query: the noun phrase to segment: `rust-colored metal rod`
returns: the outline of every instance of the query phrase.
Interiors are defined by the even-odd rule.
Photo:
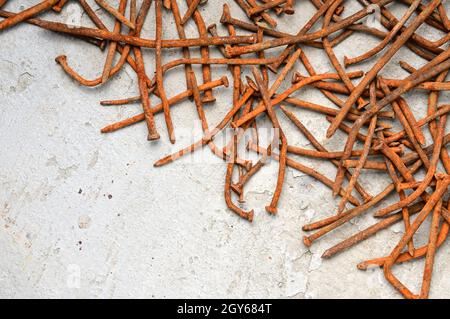
[[[107,27],[105,26],[103,22],[92,8],[87,2],[86,0],[79,0],[79,2],[82,7],[88,16],[96,26],[100,29],[108,31]]]
[[[304,226],[301,228],[305,231],[310,231],[320,229],[322,229],[318,232],[303,239],[306,245],[311,245],[313,241],[321,237],[342,225],[346,223],[346,222],[363,213],[381,201],[388,196],[391,192],[395,190],[395,185],[392,183],[385,188],[385,189],[375,196],[371,200],[360,207],[346,211],[341,214],[337,214]],[[415,172],[422,167],[422,161],[416,161],[412,167],[410,172]]]
[[[211,102],[215,100],[214,96],[212,94],[212,89],[205,90],[203,101],[200,97],[200,91],[198,90],[197,79],[190,63],[187,70],[188,82],[188,90],[190,85],[193,92],[192,96],[194,101],[201,124],[203,132],[206,133],[209,129],[208,123],[204,112],[203,103],[207,102]],[[207,37],[206,27],[199,11],[195,9],[193,19],[196,24],[201,37]],[[177,3],[173,0],[172,3],[172,8],[178,29],[183,32],[179,33],[181,37],[185,37],[185,33],[184,28],[181,23],[181,19]],[[221,159],[227,160],[228,156],[226,152],[218,148],[213,141],[209,141],[207,144],[213,153]],[[211,80],[210,64],[203,64],[202,67],[204,82],[210,82]],[[202,47],[201,52],[202,58],[209,59],[209,47]],[[238,164],[242,163],[241,159],[237,158]],[[189,54],[188,47],[183,50]],[[239,165],[239,172],[243,168]],[[191,0],[187,0],[187,4],[189,4]]]
[[[118,130],[125,127],[135,124],[144,120],[145,119],[144,112],[128,119],[109,125],[105,127],[100,131],[103,133],[110,133]],[[213,81],[209,83],[198,86],[199,91],[204,91],[204,90],[224,85],[224,86],[228,86],[228,81],[226,77],[222,77],[221,79]],[[168,101],[171,106],[189,97],[193,94],[192,90],[187,90],[169,99]],[[163,111],[162,104],[160,104],[150,109],[153,114]],[[141,100],[140,96],[132,98],[136,102]],[[109,103],[102,103],[103,105],[107,105]]]
[[[382,220],[367,228],[357,233],[343,241],[328,249],[323,253],[322,258],[328,259],[346,250],[367,239],[381,231],[402,220],[403,217],[401,211],[387,218]],[[424,204],[422,201],[413,205],[409,209],[411,215],[419,212],[423,208]]]
[[[415,137],[419,134],[414,133],[414,131],[404,113],[400,105],[397,101],[392,101],[392,107],[405,131],[415,150],[417,152],[425,166],[428,170],[430,164],[427,156],[425,152],[423,151],[421,146]],[[383,91],[387,94],[391,93],[389,89],[386,85],[383,79],[380,79],[379,84]]]
[[[317,74],[315,70],[305,53],[302,50],[302,54],[300,55],[300,59],[310,76],[318,75]],[[344,105],[344,102],[337,97],[336,95],[331,92],[327,90],[321,89],[320,92],[328,99],[333,103],[340,108]],[[297,73],[295,73],[296,77]]]
[[[225,24],[231,24],[236,27],[249,31],[254,32],[254,33],[258,32],[258,27],[264,30],[264,34],[272,37],[281,38],[293,36],[291,34],[272,29],[250,23],[231,17],[230,9],[227,4],[223,4],[222,15],[220,18],[220,23]]]
[[[164,73],[173,68],[180,65],[201,64],[201,65],[206,64],[239,65],[265,65],[272,62],[277,58],[261,59],[210,59],[194,58],[186,59],[183,58],[169,62],[161,67]],[[101,77],[93,80],[87,80],[77,73],[68,65],[66,56],[60,56],[55,59],[63,68],[66,73],[68,74],[78,82],[83,85],[92,87],[101,84]],[[122,54],[121,59],[117,64],[111,71],[110,76],[112,76],[117,73],[125,62],[121,60],[125,59],[130,63],[129,57]],[[149,88],[154,89],[157,81],[154,77],[151,81],[146,75],[146,81]],[[131,59],[133,69],[136,69],[135,61]]]
[[[408,48],[417,55],[428,61],[432,60],[436,55],[423,48],[418,45],[411,39],[404,44]],[[387,33],[381,31],[377,29],[367,27],[367,26],[360,24],[355,24],[348,27],[348,30],[361,32],[369,34],[379,38],[383,38],[387,36]]]
[[[329,187],[332,185],[333,181],[329,179],[325,176],[313,169],[291,159],[287,157],[286,162],[287,166],[291,167],[297,170],[314,178],[325,185]],[[250,141],[249,146],[250,149],[261,154],[267,154],[267,149],[256,145]],[[349,200],[352,204],[359,207],[360,204],[358,200],[352,196]],[[272,152],[270,156],[276,160],[279,160],[279,155],[273,152]],[[344,195],[344,191],[342,188],[339,195]]]
[[[200,4],[201,0],[192,0],[192,1],[189,5],[188,9],[184,16],[183,16],[181,20],[181,24],[184,25],[191,17],[197,9],[198,5]]]
[[[144,61],[142,54],[141,48],[137,47],[133,47],[135,58],[136,67],[136,71],[138,79],[138,83],[141,99],[142,106],[144,111],[144,118],[146,122],[148,131],[147,139],[151,141],[160,139],[160,136],[156,128],[153,112],[151,110],[151,102],[149,98],[149,92],[146,80],[147,79]],[[145,0],[141,6],[138,29],[136,29],[136,35],[139,36],[145,19],[148,13],[151,4],[151,0]]]
[[[223,8],[223,12],[221,17],[220,22],[224,24],[230,24],[236,27],[249,31],[257,33],[256,32],[260,29],[264,30],[264,34],[273,37],[280,38],[289,37],[293,35],[287,33],[276,30],[259,25],[254,25],[256,24],[246,22],[235,18],[232,18],[230,12],[228,5],[224,4]],[[311,41],[307,41],[303,44],[315,47],[322,47],[322,44],[319,42]],[[285,58],[284,56],[280,56],[281,58]]]
[[[354,87],[353,83],[350,78],[345,71],[341,64],[339,60],[332,49],[330,41],[327,36],[322,39],[324,50],[328,57],[335,70],[336,70],[345,86],[347,87],[349,91],[353,91]],[[324,17],[323,28],[327,28],[329,26],[333,14],[337,8],[344,0],[336,0],[333,4],[328,10]],[[367,103],[361,96],[358,99],[358,109],[362,109]]]
[[[78,27],[56,22],[48,22],[46,29],[53,31],[75,35],[89,37],[121,42],[134,46],[146,48],[156,48],[156,40],[146,39],[134,36],[120,34],[116,34],[107,31],[84,27]],[[161,40],[161,48],[178,48],[187,47],[210,46],[215,46],[229,44],[233,44],[256,43],[256,35],[251,35],[247,36],[223,37],[196,38],[169,40]]]
[[[401,182],[397,175],[393,162],[386,155],[385,161],[388,172],[397,191],[400,200],[404,200],[406,196],[404,190],[400,189]],[[409,207],[403,207],[401,211],[406,232],[410,229],[410,212]],[[411,256],[413,256],[415,251],[414,242],[412,238],[408,244],[408,251]],[[384,134],[380,133],[380,138],[384,143]]]
[[[400,254],[394,264],[399,264],[413,260],[421,258],[425,256],[428,250],[428,245],[424,246],[416,249],[413,257],[407,252]],[[382,267],[389,256],[377,258],[361,262],[356,266],[360,270],[367,270],[371,265],[375,266]],[[448,236],[450,228],[449,223],[443,223],[443,224],[439,233],[437,246],[440,247],[446,240]]]
[[[279,15],[283,13],[284,9],[282,6],[278,6],[273,8],[272,9],[270,9],[274,11],[276,15]],[[265,4],[266,4],[272,1],[270,0],[262,0],[260,1],[264,3]]]
[[[187,59],[183,58],[169,62],[162,67],[164,73],[173,68],[180,65],[201,64],[211,64],[234,65],[265,65],[272,62],[274,58],[264,59],[213,59],[191,58]],[[88,86],[95,86],[101,84],[101,79],[89,80],[84,79],[73,71],[68,65],[65,61],[66,57],[62,56],[58,57],[58,61],[67,73],[83,85]],[[130,97],[132,98],[123,99],[118,102],[110,103],[106,103],[103,105],[115,105],[132,103],[141,100],[137,97]],[[147,80],[149,87],[155,89],[155,79],[151,80]],[[391,118],[388,112],[381,112],[382,116],[386,116],[386,118]],[[112,74],[116,74],[117,65],[113,70]],[[353,114],[349,114],[349,118],[352,118]],[[118,61],[118,65],[120,64]],[[331,108],[328,110],[332,110]]]
[[[420,298],[425,299],[429,297],[429,293],[431,284],[431,279],[434,266],[434,262],[437,248],[437,243],[439,231],[440,219],[442,207],[442,200],[440,200],[435,207],[432,215],[432,219],[430,229],[428,248],[426,257],[421,291],[420,294]]]
[[[262,12],[257,16],[259,17],[265,21],[273,28],[274,28],[277,26],[277,22],[266,12]],[[250,19],[252,16],[250,13],[251,8],[256,7],[258,7],[258,2],[257,4],[256,0],[246,0],[247,2],[250,6],[250,8],[246,13]]]
[[[450,89],[450,82],[425,82],[415,87],[417,89],[432,91],[449,91]],[[384,80],[389,87],[397,87],[401,86],[404,82],[405,80],[388,79],[384,79]]]
[[[411,203],[424,193],[429,184],[434,177],[435,172],[439,161],[441,149],[443,144],[443,141],[445,126],[447,120],[447,116],[443,115],[439,120],[438,129],[432,156],[429,169],[428,169],[424,179],[422,185],[418,188],[406,198],[404,200],[397,203],[389,206],[380,210],[373,215],[376,217],[381,217],[386,215],[393,211],[409,205]]]
[[[241,209],[234,204],[233,203],[231,197],[231,188],[234,166],[237,160],[237,135],[238,134],[234,133],[233,137],[232,150],[231,148],[232,156],[232,160],[227,163],[227,168],[225,181],[224,194],[225,200],[228,208],[235,212],[239,216],[251,222],[253,221],[254,215],[254,211],[252,210],[246,212]]]
[[[7,18],[0,22],[0,32],[15,25],[35,16],[49,9],[56,4],[60,0],[46,0],[34,6],[24,10],[18,13],[13,16]]]
[[[276,79],[273,83],[271,87],[269,92],[272,97],[281,85],[287,75],[294,66],[298,58],[301,53],[301,49],[298,49],[289,58],[284,68],[278,75]],[[232,122],[231,125],[235,127],[238,127],[253,119],[259,114],[266,110],[264,103],[261,102],[253,111],[241,116],[241,118],[233,121],[239,123],[239,126]],[[288,97],[288,94],[281,99],[277,103],[281,103],[283,99]],[[289,95],[296,90],[291,91],[288,88]],[[296,86],[301,87],[301,85],[296,84]],[[270,103],[274,103],[273,99]],[[257,111],[255,114],[255,109]],[[243,120],[241,123],[241,119],[245,120]]]
[[[114,57],[117,47],[117,42],[110,42],[109,47],[106,58],[102,75],[102,83],[106,82],[110,76],[110,74],[113,62]],[[125,13],[127,2],[127,0],[120,0],[119,5],[118,12],[123,15]],[[120,33],[121,29],[121,22],[117,20],[114,26],[113,33],[117,33],[116,34]]]
[[[344,151],[346,154],[350,154],[360,130],[364,123],[387,105],[399,98],[403,94],[409,91],[417,85],[442,72],[450,68],[450,59],[447,58],[450,56],[450,50],[447,50],[441,54],[416,72],[410,75],[407,79],[408,81],[381,100],[377,102],[376,106],[372,107],[369,111],[367,111],[354,123],[346,143]],[[335,191],[342,185],[343,179],[343,169],[338,169],[335,182],[336,187]]]
[[[310,85],[321,90],[322,91],[327,91],[340,94],[349,95],[351,92],[346,86],[338,82],[319,81],[314,83]],[[306,77],[302,75],[297,72],[293,75],[292,84],[300,81]],[[377,90],[376,93],[377,93],[377,97],[381,98],[385,96],[384,95],[381,90]],[[361,95],[366,97],[370,95],[367,89]],[[349,75],[349,76],[354,73],[351,72],[347,74]],[[343,106],[343,101],[339,106]],[[356,76],[359,77],[361,76]]]
[[[351,58],[344,56],[344,63],[346,67],[355,64],[359,63],[368,59],[374,56],[385,48],[390,41],[394,38],[414,12],[421,2],[421,0],[414,0],[414,1],[409,8],[404,14],[403,16],[393,29],[389,31],[388,35],[376,46],[374,48],[359,56]]]
[[[405,99],[401,98],[400,97],[397,101],[400,108],[413,131],[413,133],[419,143],[423,146],[426,144],[425,136],[424,135],[419,124]]]
[[[282,105],[280,107],[284,113],[294,124],[311,143],[315,148],[321,152],[327,152],[327,150],[308,130],[293,113],[289,111]],[[364,200],[366,202],[372,199],[372,197],[358,182],[355,184],[355,188]],[[340,163],[336,160],[332,160],[332,162],[336,167]],[[351,179],[351,174],[348,170],[347,177]]]
[[[193,19],[197,27],[200,38],[208,38],[208,34],[206,26],[203,18],[199,10],[195,10],[193,14]],[[206,65],[202,65],[202,74],[204,83],[210,82],[212,78],[211,69],[210,65],[204,64]],[[216,100],[211,89],[204,92],[202,100],[203,103],[211,103]],[[209,46],[202,46],[200,49],[201,57],[205,59],[209,59],[210,55]],[[192,0],[186,0],[186,2],[189,6],[191,4]]]
[[[440,4],[437,9],[437,12],[433,12],[429,19],[432,19],[434,23],[433,24],[433,25],[429,24],[432,26],[433,26],[437,23],[441,25],[442,28],[444,26],[440,24],[444,23],[443,22],[442,18],[439,12],[439,8],[443,6],[444,5]],[[411,5],[413,1],[414,0],[399,0],[402,2],[407,5]],[[425,6],[424,4],[420,4],[417,10],[418,12],[424,10]],[[445,30],[445,26],[443,30],[444,32]],[[426,22],[430,22],[432,21],[428,21]]]
[[[269,80],[268,68],[265,66],[260,66],[260,67],[264,82],[264,84],[265,82],[268,86]],[[257,33],[258,41],[258,42],[262,42],[264,37],[264,35],[262,29],[259,29]],[[258,58],[264,59],[265,57],[265,53],[262,51],[258,53]]]
[[[114,8],[110,5],[104,0],[95,0],[96,3],[106,11],[108,12],[123,24],[133,30],[135,29],[135,24],[133,23],[129,20],[118,10]]]
[[[385,277],[392,285],[395,288],[405,297],[409,299],[414,299],[418,297],[415,295],[394,276],[391,269],[397,259],[401,253],[403,249],[411,239],[415,233],[447,190],[447,188],[450,183],[450,179],[447,175],[447,178],[438,179],[438,183],[435,191],[413,222],[409,231],[405,233],[400,241],[393,250],[389,257],[386,260],[383,268]]]
[[[266,206],[266,211],[272,214],[276,214],[278,202],[281,195],[285,177],[286,168],[287,140],[282,130],[278,119],[273,109],[270,99],[270,95],[269,90],[266,83],[263,79],[257,68],[253,66],[252,72],[258,86],[263,102],[265,105],[270,119],[271,119],[273,127],[276,131],[275,135],[279,135],[281,143],[279,161],[279,168],[276,188],[270,205]]]
[[[190,64],[196,64],[207,65],[211,64],[232,65],[267,65],[277,60],[277,56],[272,58],[229,58],[231,59],[225,58],[210,58],[206,59],[202,58],[179,59],[169,62],[162,67],[164,72],[179,65]]]
[[[382,171],[386,171],[387,170],[386,166],[384,162],[371,161],[367,161],[363,164],[365,165],[361,168],[367,169],[378,170]],[[354,160],[346,159],[348,160],[344,160],[342,164],[344,168],[357,168],[358,166],[359,161],[358,160]]]
[[[89,18],[94,24],[98,28],[104,30],[109,31],[107,27],[105,26],[103,22],[92,8],[87,2],[86,0],[79,0],[79,2],[81,6],[86,13]],[[106,45],[107,41],[105,40],[101,40],[103,44],[103,49]]]
[[[417,122],[419,126],[420,127],[425,126],[424,125],[429,123],[439,117],[449,112],[450,112],[450,105],[442,105],[442,106],[438,108],[437,112],[430,115],[418,121]],[[398,141],[406,136],[406,134],[405,130],[403,130],[387,138],[386,139],[387,144]]]
[[[420,158],[419,157],[417,153],[408,153],[408,154],[402,157],[402,161],[407,165],[408,165],[412,162],[413,162]],[[432,144],[425,148],[424,151],[428,154],[433,154],[434,144]],[[450,141],[450,133],[444,137],[443,144],[444,145],[448,144]]]
[[[67,4],[69,0],[59,0],[59,2],[52,7],[52,10],[59,13],[60,12],[62,11],[63,7]],[[1,8],[1,4],[0,2],[0,6]]]
[[[63,55],[56,58],[56,62],[58,62],[61,66],[65,72],[82,85],[91,87],[99,85],[102,83],[102,76],[93,80],[88,80],[84,78],[80,75],[68,65],[67,61],[67,57]],[[123,48],[121,45],[117,45],[116,47],[121,56],[119,60],[114,68],[112,68],[109,74],[110,78],[120,71],[126,61],[137,73],[138,69],[135,61],[129,54],[131,47],[130,45],[125,45]],[[139,13],[136,18],[136,30],[130,30],[129,34],[139,34],[141,30],[152,1],[153,0],[144,0],[139,11]],[[143,74],[148,87],[150,88],[149,93],[154,91],[154,86],[146,74]],[[102,23],[100,19],[96,16],[95,12],[92,12],[93,16],[90,16],[93,21],[98,20],[96,24],[103,28],[107,29]],[[87,8],[90,8],[87,3]]]
[[[172,13],[174,17],[176,27],[179,38],[186,38],[185,30],[181,23],[181,16],[179,8],[176,0],[169,0]],[[192,64],[185,64],[184,68],[185,72],[186,84],[188,90],[193,90],[193,95],[199,95],[198,88],[194,88],[192,83],[190,83],[194,80],[190,78],[192,73],[195,78],[195,73],[193,73]],[[188,59],[191,57],[189,48],[182,48],[183,58]]]
[[[432,52],[437,53],[441,53],[442,51],[439,47],[443,45],[448,42],[450,38],[450,33],[446,32],[445,36],[435,41],[430,41],[422,36],[416,33],[412,35],[411,39],[421,47]],[[382,15],[386,17],[386,19],[382,19],[382,23],[386,28],[391,29],[393,24],[399,23],[398,21],[394,14],[393,14],[386,8],[381,8]],[[427,4],[421,12],[420,15],[427,10],[431,4]],[[406,27],[402,27],[401,32],[403,33]],[[371,2],[375,2],[377,0],[370,0]],[[443,2],[441,1],[439,5]],[[427,20],[425,18],[425,23]]]
[[[264,4],[253,7],[248,10],[250,16],[256,15],[260,13],[278,6],[282,4],[286,3],[287,0],[274,0]]]
[[[335,152],[325,151],[318,151],[306,149],[294,146],[288,146],[288,152],[294,154],[313,158],[322,159],[340,159],[343,155],[342,151]],[[353,157],[357,157],[362,156],[363,150],[353,150],[351,156]],[[380,155],[380,150],[375,150],[371,148],[368,155]],[[392,150],[398,153],[404,152],[401,147],[397,147]]]
[[[53,22],[37,18],[30,18],[26,20],[23,22],[33,25],[40,27],[40,28],[48,30],[54,32],[51,28],[47,27],[50,22],[50,24]],[[82,40],[86,42],[97,46],[102,50],[104,49],[105,45],[105,41],[83,36],[72,35],[68,35]],[[8,18],[16,15],[15,13],[11,13],[7,11],[1,10],[0,11],[0,17]]]
[[[327,115],[334,116],[338,114],[339,110],[306,101],[300,100],[296,98],[286,98],[285,101],[286,102],[297,107],[313,111]],[[362,115],[357,110],[349,112],[346,119],[355,121]],[[393,114],[389,111],[385,112],[379,112],[378,115],[380,118],[393,119]]]
[[[412,35],[422,24],[425,19],[430,15],[440,2],[442,0],[434,0],[428,5],[426,10],[422,11],[420,15],[416,17],[385,53],[375,64],[362,80],[360,81],[346,101],[338,116],[337,115],[327,131],[327,137],[330,138],[338,128],[340,123],[342,122],[346,114],[361,95],[364,90],[370,82],[372,82],[381,70],[385,66]]]
[[[102,83],[102,76],[92,80],[88,80],[84,78],[80,75],[68,65],[67,58],[64,54],[55,58],[55,60],[63,69],[66,73],[76,81],[82,85],[85,86],[91,87],[99,85]],[[110,76],[114,76],[118,72],[119,72],[123,65],[125,64],[127,55],[122,54],[120,59],[115,66],[110,70]]]
[[[191,153],[195,151],[208,143],[224,128],[233,117],[247,102],[253,94],[254,90],[249,87],[241,98],[239,102],[235,106],[234,104],[232,108],[215,128],[205,133],[203,138],[189,146],[177,152],[167,156],[161,159],[154,163],[154,166],[158,167],[161,166],[166,165],[183,156]],[[228,80],[227,83],[228,86]],[[247,168],[250,169],[250,167]]]
[[[283,92],[273,98],[271,102],[273,106],[274,106],[282,102],[287,98],[293,93],[301,88],[314,82],[326,79],[340,79],[339,75],[332,73],[326,73],[309,77],[295,84]],[[254,110],[233,123],[232,122],[233,126],[238,127],[253,119],[260,114],[266,111],[265,105],[260,105],[254,109]]]
[[[395,186],[392,184],[390,184],[381,192],[375,196],[374,196],[372,200],[357,207],[352,209],[325,219],[321,221],[303,227],[303,230],[310,230],[320,228],[317,232],[309,236],[304,236],[303,241],[306,246],[310,247],[314,241],[320,238],[342,225],[354,218],[362,214],[388,196],[391,192],[395,190]],[[418,166],[422,163],[420,162],[417,166]]]
[[[338,206],[338,213],[340,213],[345,209],[345,205],[348,199],[352,192],[356,182],[360,174],[366,163],[369,153],[376,127],[378,118],[375,114],[371,119],[367,135],[366,140],[363,147],[363,152],[358,161],[357,165],[352,173],[352,177],[349,182],[346,189],[346,194],[342,198]],[[370,83],[371,103],[374,104],[376,103],[375,82]]]
[[[336,0],[327,0],[306,24],[301,28],[297,34],[297,36],[300,36],[305,34],[311,29],[321,16],[323,16],[328,9],[334,2]],[[294,45],[290,45],[279,55],[280,57],[280,62],[278,63],[274,63],[271,67],[272,70],[277,70],[281,64],[290,54],[294,48]]]
[[[447,30],[448,31],[450,31],[450,19],[449,19],[445,9],[445,6],[442,4],[441,3],[438,7],[438,12],[441,19],[441,21],[444,26]]]
[[[137,73],[139,85],[139,88],[141,96],[141,100],[144,111],[144,119],[146,120],[148,131],[148,141],[157,140],[161,137],[157,131],[154,120],[153,112],[151,112],[151,108],[147,83],[146,84],[145,77],[145,69],[144,62],[140,48],[136,47],[135,46],[134,51],[137,69]]]
[[[157,90],[160,96],[161,102],[163,108],[165,121],[170,142],[174,144],[176,140],[174,132],[173,124],[170,112],[170,108],[165,91],[163,81],[162,58],[162,22],[162,6],[163,8],[162,0],[155,0],[155,21],[156,27],[155,36],[156,40],[155,55],[155,74],[156,84]]]
[[[228,48],[228,53],[232,56],[241,55],[260,51],[281,46],[305,42],[315,40],[326,36],[340,30],[345,28],[355,22],[360,20],[373,12],[363,9],[341,21],[332,25],[326,29],[322,29],[313,33],[285,38],[270,40],[260,43],[232,48]],[[380,6],[382,6],[393,1],[394,0],[380,0]]]

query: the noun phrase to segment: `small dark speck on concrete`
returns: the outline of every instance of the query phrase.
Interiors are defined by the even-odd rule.
[[[80,188],[78,192],[78,194],[81,194],[82,193],[82,189]]]
[[[112,199],[113,197],[110,193],[108,196],[108,199]]]

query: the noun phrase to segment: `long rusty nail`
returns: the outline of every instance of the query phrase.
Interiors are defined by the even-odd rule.
[[[106,11],[116,18],[120,22],[128,27],[133,30],[135,29],[135,24],[125,17],[121,12],[110,5],[104,0],[95,0],[96,3]]]
[[[197,9],[198,5],[199,5],[201,0],[192,0],[190,4],[189,5],[188,9],[184,16],[183,16],[181,20],[181,24],[184,25],[191,17]]]
[[[101,131],[103,133],[110,133],[145,120],[145,114],[141,113],[130,118],[104,127]],[[198,87],[199,91],[203,91],[207,89],[222,86],[228,87],[228,80],[226,77],[222,77],[222,78],[200,86]],[[189,97],[193,94],[192,90],[188,90],[176,95],[168,100],[169,104],[173,105]],[[125,103],[136,102],[141,101],[142,97],[141,96],[137,96],[125,100],[115,101],[105,101],[102,105],[116,105]],[[163,111],[162,103],[151,108],[151,112],[154,114]]]
[[[113,62],[114,57],[117,47],[117,42],[110,42],[109,47],[106,58],[102,75],[102,83],[105,83],[109,78]],[[127,3],[127,0],[121,0],[119,4],[118,12],[123,15],[125,12],[126,7]],[[113,33],[117,33],[116,34],[120,33],[121,29],[121,22],[117,21],[114,26],[114,27]]]
[[[22,11],[18,13],[13,16],[7,18],[0,22],[0,32],[6,29],[18,24],[43,12],[48,10],[60,0],[45,0],[40,3],[36,5]]]

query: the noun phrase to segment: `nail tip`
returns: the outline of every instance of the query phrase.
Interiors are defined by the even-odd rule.
[[[328,139],[332,137],[333,137],[335,131],[334,127],[330,127],[327,131],[326,134],[326,138],[328,138]]]
[[[350,66],[350,59],[346,56],[344,56],[343,60],[345,68],[348,68],[346,67]]]
[[[254,216],[254,211],[253,208],[250,212],[249,211],[247,215],[247,219],[249,222],[253,222]]]
[[[324,259],[329,259],[331,257],[331,253],[329,251],[325,251],[322,255],[321,258]]]

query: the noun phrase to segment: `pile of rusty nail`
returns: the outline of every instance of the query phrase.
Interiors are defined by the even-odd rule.
[[[450,23],[442,0],[400,0],[405,9],[399,19],[390,11],[391,0],[358,0],[361,9],[344,17],[346,1],[342,0],[309,0],[316,8],[315,14],[294,35],[277,30],[277,19],[288,19],[303,2],[291,0],[234,0],[247,16],[247,22],[233,17],[226,2],[220,20],[230,35],[220,36],[216,25],[206,26],[199,7],[207,2],[199,0],[185,0],[186,12],[182,14],[177,0],[120,0],[117,8],[103,0],[94,1],[116,21],[111,31],[86,0],[77,0],[96,28],[69,25],[37,18],[44,11],[62,11],[68,0],[46,0],[19,13],[13,13],[1,9],[8,1],[0,0],[0,32],[23,22],[80,39],[107,51],[105,65],[100,77],[92,80],[85,79],[69,66],[66,55],[57,57],[56,61],[69,76],[85,87],[101,85],[116,75],[126,63],[136,72],[140,95],[120,100],[102,101],[102,105],[142,104],[143,112],[103,128],[101,133],[110,133],[140,122],[146,122],[149,140],[160,140],[154,116],[162,111],[169,138],[175,144],[175,135],[170,107],[190,97],[195,105],[204,135],[197,142],[159,160],[153,166],[163,166],[207,146],[212,152],[226,163],[224,194],[227,207],[242,218],[253,221],[254,210],[245,211],[235,201],[244,202],[244,187],[265,165],[268,157],[278,162],[278,176],[272,200],[266,207],[267,213],[276,214],[288,166],[310,176],[332,189],[332,195],[341,197],[336,214],[304,226],[302,231],[314,233],[304,237],[304,244],[309,247],[316,241],[357,217],[369,212],[381,220],[327,250],[322,258],[329,258],[371,237],[394,224],[402,222],[405,227],[401,239],[387,256],[361,262],[357,268],[364,270],[371,266],[381,267],[388,282],[406,298],[428,298],[436,252],[448,237],[450,222],[450,202],[448,189],[450,182],[450,158],[446,146],[450,139],[450,134],[446,134],[447,115],[450,105],[439,105],[439,92],[450,90],[450,85],[445,80],[450,68]],[[229,84],[226,76],[213,80],[211,71],[214,65],[228,65],[233,80],[232,95],[226,115],[213,129],[209,126],[204,110],[204,104],[216,101],[212,90]],[[330,124],[326,135],[329,139],[339,130],[347,136],[341,151],[328,151],[289,108],[293,107],[321,113]],[[362,55],[338,59],[333,49],[358,32],[382,39],[377,45]],[[414,293],[393,274],[393,267],[401,263],[415,261],[425,258],[422,286],[418,293]],[[380,73],[401,48],[406,48],[425,61],[419,69],[404,61],[398,63],[410,76],[400,79],[382,77]],[[289,144],[276,110],[277,106],[299,130],[315,149],[300,148]],[[183,67],[187,90],[169,98],[166,94],[163,80],[166,72],[179,66]],[[338,169],[334,180],[290,158],[288,154],[330,161]],[[360,175],[373,169],[391,179],[390,184],[378,194],[372,194],[361,183]],[[302,48],[310,46],[324,51],[335,72],[318,74]],[[408,104],[406,94],[413,90],[424,91],[428,98],[425,117],[417,119]],[[298,99],[292,95],[306,86],[317,90],[337,107],[332,108]],[[257,122],[266,117],[276,133],[265,148],[260,145]],[[148,39],[141,37],[141,30],[154,1],[156,38]],[[163,17],[171,13],[175,22],[178,39],[162,39]],[[246,131],[252,132],[246,148],[260,155],[260,159],[254,163],[237,154]],[[142,50],[148,48],[155,51],[155,76],[151,79],[146,73]],[[427,243],[418,248],[415,240],[418,230],[428,218],[430,223]],[[440,40],[432,41],[416,32],[423,24],[444,34]],[[162,57],[166,48],[180,48],[183,57],[162,65]],[[227,128],[233,131],[232,139],[223,149],[216,145],[214,138]],[[308,75],[295,72],[290,88],[280,89],[297,62],[303,65]],[[378,11],[383,30],[362,24],[361,20]],[[346,72],[348,66],[369,61],[373,62],[368,72]],[[198,29],[199,38],[187,38],[185,27],[186,23],[194,23]],[[381,209],[375,207],[389,197],[399,200]],[[224,57],[210,58],[210,48],[217,48]],[[200,65],[202,70],[201,85],[192,65]],[[201,58],[192,58],[191,48],[200,48]],[[150,97],[153,93],[162,102],[151,107]],[[393,130],[394,121],[402,126],[401,130]],[[245,68],[253,75],[241,78]],[[424,131],[430,132],[431,139],[427,142]],[[114,63],[116,52],[121,57]],[[247,35],[237,35],[245,30]]]

